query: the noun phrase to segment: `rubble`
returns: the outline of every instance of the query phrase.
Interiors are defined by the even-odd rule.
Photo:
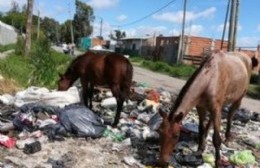
[[[14,146],[0,146],[1,153],[0,158],[0,167],[42,167],[46,168],[85,167],[127,167],[151,167],[156,166],[160,148],[159,145],[160,138],[157,131],[162,120],[158,112],[158,108],[162,108],[168,113],[177,95],[162,89],[150,88],[148,83],[135,83],[135,85],[129,101],[124,104],[123,111],[117,128],[112,128],[110,125],[113,121],[115,113],[115,102],[110,91],[101,89],[95,93],[93,111],[79,104],[80,100],[75,95],[80,95],[73,89],[68,92],[73,97],[71,102],[63,100],[67,92],[62,92],[62,96],[59,96],[59,92],[49,91],[44,88],[31,88],[30,93],[34,92],[34,96],[23,97],[23,103],[16,103],[17,98],[4,95],[0,96],[0,132],[5,137],[15,140]],[[238,109],[231,130],[235,134],[234,139],[228,147],[222,144],[221,149],[223,161],[228,166],[236,166],[238,165],[259,167],[260,157],[260,129],[259,112],[253,112],[246,109]],[[169,165],[169,167],[192,167],[207,168],[214,167],[214,148],[212,142],[212,137],[213,131],[211,130],[207,139],[206,149],[202,155],[197,153],[198,123],[198,117],[195,107],[182,122],[181,136],[176,148],[176,152],[172,154]],[[226,114],[228,107],[223,108],[222,123],[222,134],[225,130],[226,124],[225,112]],[[47,97],[43,100],[42,92],[49,95],[50,101]],[[37,92],[37,90],[41,92],[41,97]],[[57,102],[57,106],[53,105]]]

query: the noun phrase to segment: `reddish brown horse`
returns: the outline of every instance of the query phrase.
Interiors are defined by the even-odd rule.
[[[232,118],[236,109],[240,106],[242,99],[246,92],[251,74],[252,67],[256,66],[257,62],[253,62],[249,57],[241,53],[229,53],[217,52],[208,57],[194,73],[181,90],[171,111],[168,117],[164,112],[160,111],[163,121],[159,129],[161,138],[160,163],[162,165],[166,165],[169,159],[169,156],[174,149],[180,135],[181,122],[190,110],[195,106],[196,106],[199,116],[199,142],[198,151],[203,152],[205,148],[205,139],[207,136],[210,126],[213,125],[214,132],[213,135],[213,144],[215,148],[215,155],[216,159],[215,164],[217,168],[221,165],[220,154],[221,136],[220,138],[221,116],[221,111],[223,106],[229,104],[231,105],[228,115],[226,132],[225,133],[226,141],[230,141],[231,135],[230,130]],[[205,123],[207,112],[209,112],[210,118],[207,123]]]
[[[85,105],[91,109],[92,105],[93,92],[94,86],[101,85],[107,85],[111,90],[113,95],[116,99],[117,103],[117,109],[115,119],[113,125],[114,127],[118,124],[124,101],[128,98],[130,91],[130,87],[132,82],[133,72],[133,68],[129,60],[122,55],[115,53],[104,54],[98,53],[94,53],[89,51],[84,54],[80,56],[73,60],[64,74],[60,75],[60,79],[58,82],[58,90],[67,90],[79,77],[81,82],[83,90],[83,98]]]

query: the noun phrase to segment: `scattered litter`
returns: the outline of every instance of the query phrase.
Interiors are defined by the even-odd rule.
[[[248,150],[242,150],[244,151],[240,151],[236,152],[229,157],[231,158],[229,158],[231,162],[235,164],[240,166],[250,164],[254,164],[256,163],[255,158],[252,154],[252,151]]]
[[[13,148],[14,147],[16,143],[16,139],[12,137],[9,137],[5,135],[0,134],[0,144],[8,148]]]
[[[162,108],[166,113],[170,112],[175,95],[161,88],[149,88],[147,83],[136,83],[131,90],[130,101],[124,104],[120,119],[117,128],[112,128],[110,125],[113,121],[115,113],[114,109],[117,104],[110,90],[106,89],[95,91],[94,96],[93,109],[91,110],[78,102],[78,88],[71,88],[70,93],[66,92],[51,91],[45,88],[31,87],[24,91],[17,93],[13,98],[10,96],[1,96],[6,104],[0,105],[0,131],[2,136],[1,140],[5,140],[1,149],[6,150],[6,153],[1,151],[1,158],[0,167],[18,167],[51,167],[55,168],[74,167],[85,167],[93,163],[99,167],[153,167],[157,165],[158,157],[160,150],[160,137],[158,132],[162,119],[158,112],[158,108]],[[221,147],[221,161],[230,167],[241,164],[246,167],[251,164],[250,160],[252,160],[253,166],[259,167],[259,157],[258,159],[260,145],[258,133],[260,130],[259,114],[257,112],[253,113],[246,109],[239,109],[232,126],[231,131],[235,132],[236,136],[231,148],[226,147],[223,143]],[[205,151],[203,155],[196,153],[198,147],[197,140],[199,132],[198,129],[198,116],[194,107],[192,110],[182,122],[180,139],[176,146],[176,151],[171,154],[169,162],[169,167],[188,167],[211,168],[215,165],[214,147],[211,142],[213,131],[211,129],[205,143],[207,143]],[[242,156],[234,156],[241,147],[251,149],[251,153],[242,154]],[[225,112],[229,109],[224,107],[223,114],[223,120],[222,131],[224,132],[226,128],[225,124],[226,120]],[[9,137],[14,137],[11,145],[6,143]],[[10,150],[7,146],[13,145],[17,147]],[[84,164],[78,160],[84,160]]]
[[[37,152],[41,150],[41,143],[38,141],[33,142],[28,144],[25,144],[25,146],[23,150],[24,153],[28,154],[32,154]]]

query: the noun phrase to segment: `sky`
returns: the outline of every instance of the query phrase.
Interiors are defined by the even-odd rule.
[[[108,35],[116,29],[126,32],[126,37],[132,37],[157,36],[161,34],[164,36],[171,36],[180,35],[182,26],[183,10],[183,4],[184,0],[81,0],[89,5],[93,8],[96,19],[93,23],[94,29],[92,36],[96,36],[100,34],[100,22],[102,17],[103,22],[102,27],[102,36],[106,39],[108,39]],[[217,39],[221,39],[222,35],[226,12],[227,4],[228,0],[187,0],[185,28],[185,34],[189,35],[205,37]],[[260,9],[260,0],[240,0],[238,21],[237,44],[238,47],[256,47],[260,42]],[[38,9],[40,12],[42,17],[47,16],[53,18],[61,23],[72,18],[75,12],[75,0],[34,0],[34,13],[36,14]],[[11,0],[0,0],[0,11],[4,12],[10,9]],[[15,0],[21,6],[27,2],[26,0]],[[226,30],[226,40],[228,36],[228,32]]]

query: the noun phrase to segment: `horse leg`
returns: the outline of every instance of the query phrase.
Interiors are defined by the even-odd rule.
[[[216,157],[215,164],[216,168],[220,167],[221,165],[221,158],[220,153],[221,139],[220,135],[221,119],[221,106],[219,105],[217,105],[213,108],[215,109],[211,111],[211,119],[213,122],[214,133],[213,134],[213,144],[215,148],[215,159]]]
[[[198,152],[202,153],[205,149],[205,139],[207,136],[205,125],[205,121],[204,123],[206,116],[206,112],[205,108],[201,107],[197,107],[199,106],[196,107],[199,115],[199,141]]]
[[[90,82],[89,95],[88,93],[89,98],[88,96],[89,100],[89,107],[91,110],[93,106],[92,105],[92,101],[94,89],[94,85],[91,83]]]
[[[88,98],[89,92],[88,94],[89,90],[88,92],[89,88],[88,90],[89,85],[88,87],[89,82],[85,82],[82,80],[81,79],[82,91],[83,94],[82,95],[83,101],[86,107],[88,107]]]
[[[119,122],[120,117],[123,106],[124,101],[125,99],[123,95],[125,95],[121,92],[120,87],[119,85],[115,85],[111,87],[112,92],[115,98],[116,98],[117,104],[117,108],[116,115],[114,121],[112,125],[114,127],[116,127]]]
[[[242,99],[241,97],[240,99],[233,103],[230,108],[228,113],[227,120],[227,126],[225,134],[225,144],[229,144],[227,143],[230,142],[232,138],[232,136],[231,131],[230,133],[231,127],[232,119],[234,115],[236,110],[237,110],[241,103]]]

